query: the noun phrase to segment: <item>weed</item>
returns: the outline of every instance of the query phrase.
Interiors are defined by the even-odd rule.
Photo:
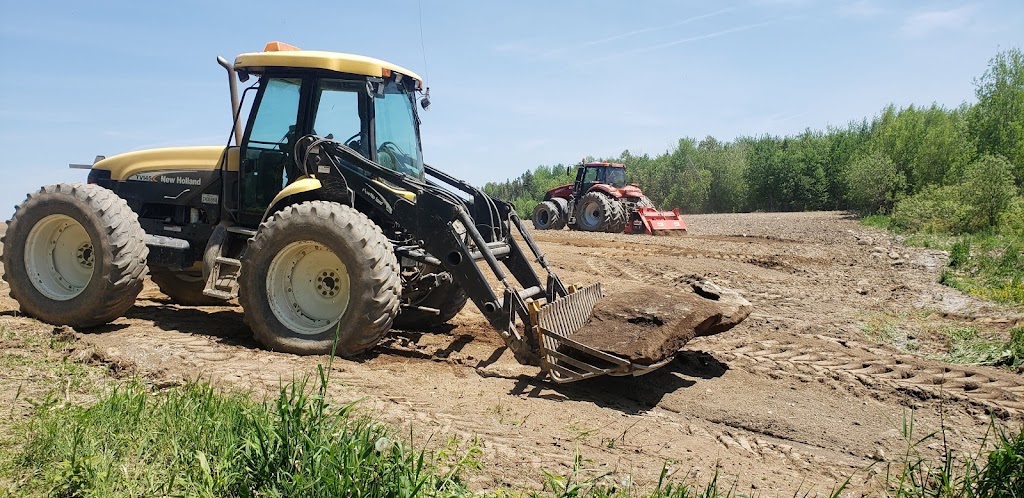
[[[1024,246],[1024,240],[1018,237],[991,235],[984,236],[965,236],[960,238],[951,246],[949,264],[940,277],[941,283],[978,297],[998,302],[1017,304],[1024,304],[1024,258],[1020,255]]]
[[[867,226],[873,227],[885,230],[888,230],[892,228],[892,218],[889,216],[876,214],[874,215],[869,215],[865,216],[861,219],[861,223]]]
[[[945,330],[949,345],[949,351],[945,359],[952,363],[998,366],[1005,366],[1016,368],[1024,364],[1024,327],[1020,327],[1011,331],[1009,340],[1003,340],[997,337],[986,337],[979,334],[978,330],[970,327],[956,327]]]
[[[904,416],[902,432],[907,448],[900,462],[889,465],[886,472],[886,482],[889,488],[887,495],[896,498],[978,498],[985,497],[1018,498],[1024,496],[1024,432],[1010,433],[1004,428],[993,423],[977,451],[972,453],[957,453],[947,444],[945,426],[920,438],[915,432],[913,413]],[[925,456],[920,447],[934,440],[940,440],[942,451],[938,457],[930,458]],[[990,445],[990,436],[994,440]]]
[[[890,345],[901,351],[916,351],[920,349],[920,344],[904,327],[900,327],[899,323],[906,321],[907,316],[902,316],[883,315],[871,318],[861,326],[861,331],[865,336],[878,343]]]

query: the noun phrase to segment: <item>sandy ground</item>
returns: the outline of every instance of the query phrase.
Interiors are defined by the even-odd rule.
[[[518,365],[472,304],[439,333],[393,332],[376,350],[361,358],[333,361],[332,395],[343,401],[355,400],[415,438],[440,444],[452,435],[480,440],[485,468],[470,479],[473,488],[540,487],[544,469],[566,473],[577,452],[587,459],[586,466],[649,489],[665,465],[677,476],[705,482],[714,475],[740,492],[792,496],[797,489],[825,493],[852,474],[854,492],[876,489],[886,469],[907,447],[900,430],[906,417],[914,416],[920,436],[945,425],[949,445],[975,450],[992,417],[1017,426],[1024,412],[1024,376],[1006,370],[946,364],[942,360],[945,327],[969,326],[996,333],[1024,324],[1021,314],[1009,308],[983,303],[935,283],[946,257],[943,252],[904,247],[886,233],[861,226],[843,213],[689,215],[690,234],[684,237],[654,237],[568,232],[532,232],[564,281],[584,283],[601,280],[609,294],[632,281],[673,287],[699,275],[738,291],[755,306],[748,320],[724,334],[693,340],[669,366],[640,378],[605,378],[569,385],[554,385],[537,376],[537,369]],[[220,385],[266,393],[313,370],[325,357],[302,357],[263,351],[254,343],[237,306],[193,308],[175,306],[150,284],[127,316],[103,328],[77,333],[80,354],[153,379],[159,385],[172,385],[199,376]],[[21,316],[0,281],[0,326],[26,326],[39,323]]]

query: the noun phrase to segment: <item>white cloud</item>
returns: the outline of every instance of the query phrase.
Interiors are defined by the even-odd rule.
[[[907,36],[917,38],[924,37],[934,32],[940,31],[964,29],[970,22],[975,12],[974,6],[967,5],[946,10],[937,10],[918,12],[907,17],[902,25],[901,32]]]
[[[694,36],[639,48],[594,59],[582,63],[579,65],[587,65],[605,61],[625,56],[657,50],[687,43],[708,39],[715,38],[772,24],[772,22],[761,22],[722,30],[702,35]]]
[[[602,44],[634,36],[663,30],[675,27],[727,13],[735,11],[735,8],[726,8],[720,10],[684,19],[670,24],[639,29],[585,42],[575,46],[556,49],[548,52],[542,55],[548,56],[560,54],[571,50],[585,48],[595,45]]]

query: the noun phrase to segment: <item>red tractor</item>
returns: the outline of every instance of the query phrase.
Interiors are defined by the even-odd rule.
[[[658,211],[651,202],[635,184],[627,184],[625,165],[617,163],[592,162],[579,165],[574,183],[554,188],[547,192],[543,201],[535,207],[532,218],[535,228],[542,230],[559,230],[567,226],[573,229],[593,232],[663,234],[683,234],[687,231],[678,209],[670,211]]]

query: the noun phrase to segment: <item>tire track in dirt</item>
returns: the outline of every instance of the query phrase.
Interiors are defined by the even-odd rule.
[[[823,335],[812,335],[808,341],[763,340],[736,346],[731,350],[715,349],[726,359],[744,362],[750,372],[776,376],[783,372],[805,380],[822,376],[847,384],[858,384],[871,389],[888,388],[923,400],[950,397],[984,408],[1003,418],[1024,414],[1024,382],[1014,380],[1013,376],[991,376],[973,369],[954,365],[933,363],[918,357],[903,355],[880,348],[856,348],[851,341],[843,341]],[[630,260],[614,259],[598,253],[586,262],[591,271],[619,278],[682,287],[699,276],[682,273],[665,266],[648,264]],[[776,317],[775,321],[791,321],[795,329],[812,324]],[[845,350],[834,350],[838,345]]]
[[[815,347],[811,341],[790,341],[768,340],[736,345],[732,350],[715,350],[723,358],[743,363],[750,372],[773,375],[786,374],[803,379],[825,377],[845,383],[859,384],[872,389],[886,387],[922,400],[950,398],[971,403],[1004,418],[1024,414],[1024,384],[1010,376],[995,376],[967,367],[935,363],[919,358],[883,350],[878,355],[852,346],[847,342],[817,335],[818,343],[832,343],[846,347],[846,351]]]

